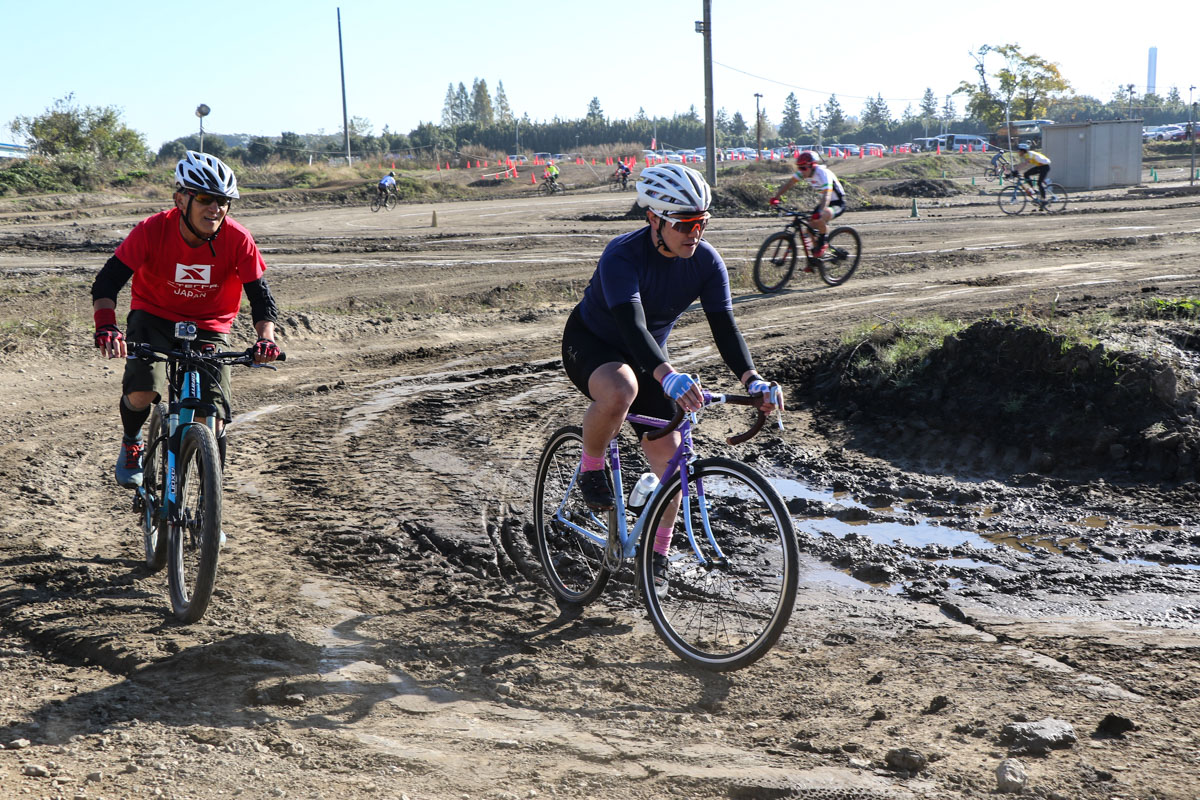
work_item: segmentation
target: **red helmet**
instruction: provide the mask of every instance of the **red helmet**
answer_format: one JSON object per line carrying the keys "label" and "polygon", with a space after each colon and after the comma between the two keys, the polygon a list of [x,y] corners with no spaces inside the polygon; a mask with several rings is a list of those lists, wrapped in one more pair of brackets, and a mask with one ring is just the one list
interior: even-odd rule
{"label": "red helmet", "polygon": [[804,167],[819,163],[820,159],[818,154],[812,151],[806,151],[801,152],[797,155],[796,162],[797,167]]}

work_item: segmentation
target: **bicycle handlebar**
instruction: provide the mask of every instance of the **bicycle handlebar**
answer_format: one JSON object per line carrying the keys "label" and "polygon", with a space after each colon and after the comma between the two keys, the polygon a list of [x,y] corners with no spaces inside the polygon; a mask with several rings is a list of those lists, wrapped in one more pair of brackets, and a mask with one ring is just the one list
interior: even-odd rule
{"label": "bicycle handlebar", "polygon": [[[254,364],[254,347],[252,346],[242,351],[214,351],[192,350],[187,352],[178,349],[168,350],[158,349],[147,343],[129,343],[129,358],[139,358],[149,361],[167,362],[172,360],[187,361],[209,361],[232,365],[267,366],[267,364]],[[276,361],[286,361],[286,352],[280,351]]]}
{"label": "bicycle handlebar", "polygon": [[[726,442],[731,445],[743,443],[759,433],[767,422],[767,415],[758,407],[764,395],[729,395],[702,391],[704,407],[717,403],[725,404],[751,406],[755,407],[757,412],[756,420],[750,428],[742,433],[727,437]],[[646,438],[652,441],[662,438],[676,430],[683,420],[687,413],[677,402],[675,415],[665,427],[646,434]]]}

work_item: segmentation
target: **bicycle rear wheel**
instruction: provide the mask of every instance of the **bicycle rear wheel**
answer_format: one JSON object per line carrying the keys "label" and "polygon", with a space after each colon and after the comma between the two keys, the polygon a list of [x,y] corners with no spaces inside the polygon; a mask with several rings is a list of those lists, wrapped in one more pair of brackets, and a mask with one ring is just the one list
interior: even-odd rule
{"label": "bicycle rear wheel", "polygon": [[1046,185],[1046,195],[1043,205],[1044,210],[1050,213],[1061,213],[1065,208],[1068,201],[1068,195],[1064,188],[1060,185],[1055,183],[1050,183]]}
{"label": "bicycle rear wheel", "polygon": [[819,270],[822,281],[831,286],[838,286],[848,280],[855,272],[861,256],[861,239],[856,230],[850,227],[839,227],[829,233],[826,240],[828,245],[826,254],[819,259]]}
{"label": "bicycle rear wheel", "polygon": [[533,522],[538,553],[551,589],[563,604],[578,606],[586,605],[599,597],[612,574],[604,565],[605,544],[616,525],[615,512],[594,512],[586,506],[576,482],[582,449],[582,429],[578,426],[566,426],[552,433],[539,459],[534,486]]}
{"label": "bicycle rear wheel", "polygon": [[158,403],[153,406],[149,420],[147,439],[148,443],[144,463],[142,527],[145,559],[146,566],[152,573],[161,570],[167,561],[169,527],[166,520],[164,506],[165,502],[168,438],[168,417],[165,403]]}
{"label": "bicycle rear wheel", "polygon": [[220,546],[222,503],[221,471],[216,441],[212,431],[204,425],[190,424],[184,434],[177,464],[177,499],[179,523],[171,525],[168,578],[173,611],[179,620],[190,623],[200,619],[208,607],[214,586]]}
{"label": "bicycle rear wheel", "polygon": [[708,670],[723,671],[742,669],[765,655],[783,633],[794,607],[798,578],[798,551],[793,527],[784,502],[764,476],[743,463],[720,457],[697,461],[689,476],[688,497],[695,537],[705,561],[699,559],[683,533],[683,511],[681,507],[669,556],[669,586],[663,598],[655,592],[652,571],[655,531],[669,507],[680,497],[681,481],[678,473],[663,489],[650,512],[650,520],[639,546],[639,583],[652,625],[667,645],[684,660]]}
{"label": "bicycle rear wheel", "polygon": [[782,231],[770,235],[762,244],[756,256],[753,271],[754,283],[761,293],[779,292],[791,277],[795,268],[797,257],[797,249],[795,237],[790,231]]}
{"label": "bicycle rear wheel", "polygon": [[1027,202],[1025,194],[1019,186],[1009,186],[999,191],[998,202],[999,206],[1004,213],[1010,215],[1015,215],[1022,212]]}

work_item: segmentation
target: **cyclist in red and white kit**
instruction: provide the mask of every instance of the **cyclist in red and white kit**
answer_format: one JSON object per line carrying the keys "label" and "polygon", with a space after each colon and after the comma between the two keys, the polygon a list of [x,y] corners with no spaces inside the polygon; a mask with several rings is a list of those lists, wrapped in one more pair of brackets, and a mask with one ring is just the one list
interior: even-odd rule
{"label": "cyclist in red and white kit", "polygon": [[[251,233],[228,216],[232,200],[239,198],[236,178],[227,165],[211,155],[190,151],[176,165],[174,207],[143,220],[132,230],[97,275],[92,287],[96,345],[107,358],[127,357],[126,336],[116,324],[116,297],[132,276],[131,310],[125,327],[129,339],[161,349],[175,349],[174,322],[198,322],[197,346],[206,343],[225,347],[244,292],[248,299],[258,339],[254,347],[255,363],[273,362],[280,354],[274,339],[277,308],[263,276],[266,266]],[[141,431],[153,404],[165,394],[165,365],[130,358],[125,365],[119,411],[124,434],[115,472],[118,485],[131,488],[142,485],[142,459],[144,448]],[[202,397],[220,407],[217,379],[201,375]],[[227,406],[217,424],[219,453],[223,464],[226,448],[223,422],[230,418]],[[224,366],[219,383],[229,398],[229,366]]]}
{"label": "cyclist in red and white kit", "polygon": [[818,233],[812,255],[818,257],[823,256],[826,248],[826,235],[830,221],[845,211],[845,192],[840,182],[831,170],[819,163],[820,157],[815,151],[803,151],[798,154],[796,161],[796,173],[776,193],[769,201],[772,206],[778,206],[781,197],[801,180],[807,180],[810,186],[819,193],[819,201],[811,215],[811,223]]}

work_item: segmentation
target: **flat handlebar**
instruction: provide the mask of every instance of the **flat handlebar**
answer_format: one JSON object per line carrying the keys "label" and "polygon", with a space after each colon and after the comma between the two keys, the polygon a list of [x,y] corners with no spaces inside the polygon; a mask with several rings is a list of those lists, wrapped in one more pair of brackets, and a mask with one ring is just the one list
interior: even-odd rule
{"label": "flat handlebar", "polygon": [[[168,350],[158,349],[147,343],[129,343],[129,357],[153,361],[166,362],[172,360],[189,361],[210,361],[233,365],[256,366],[254,359],[253,346],[241,351],[206,351],[198,349],[182,350],[178,349]],[[286,353],[281,350],[275,361],[286,361]]]}

